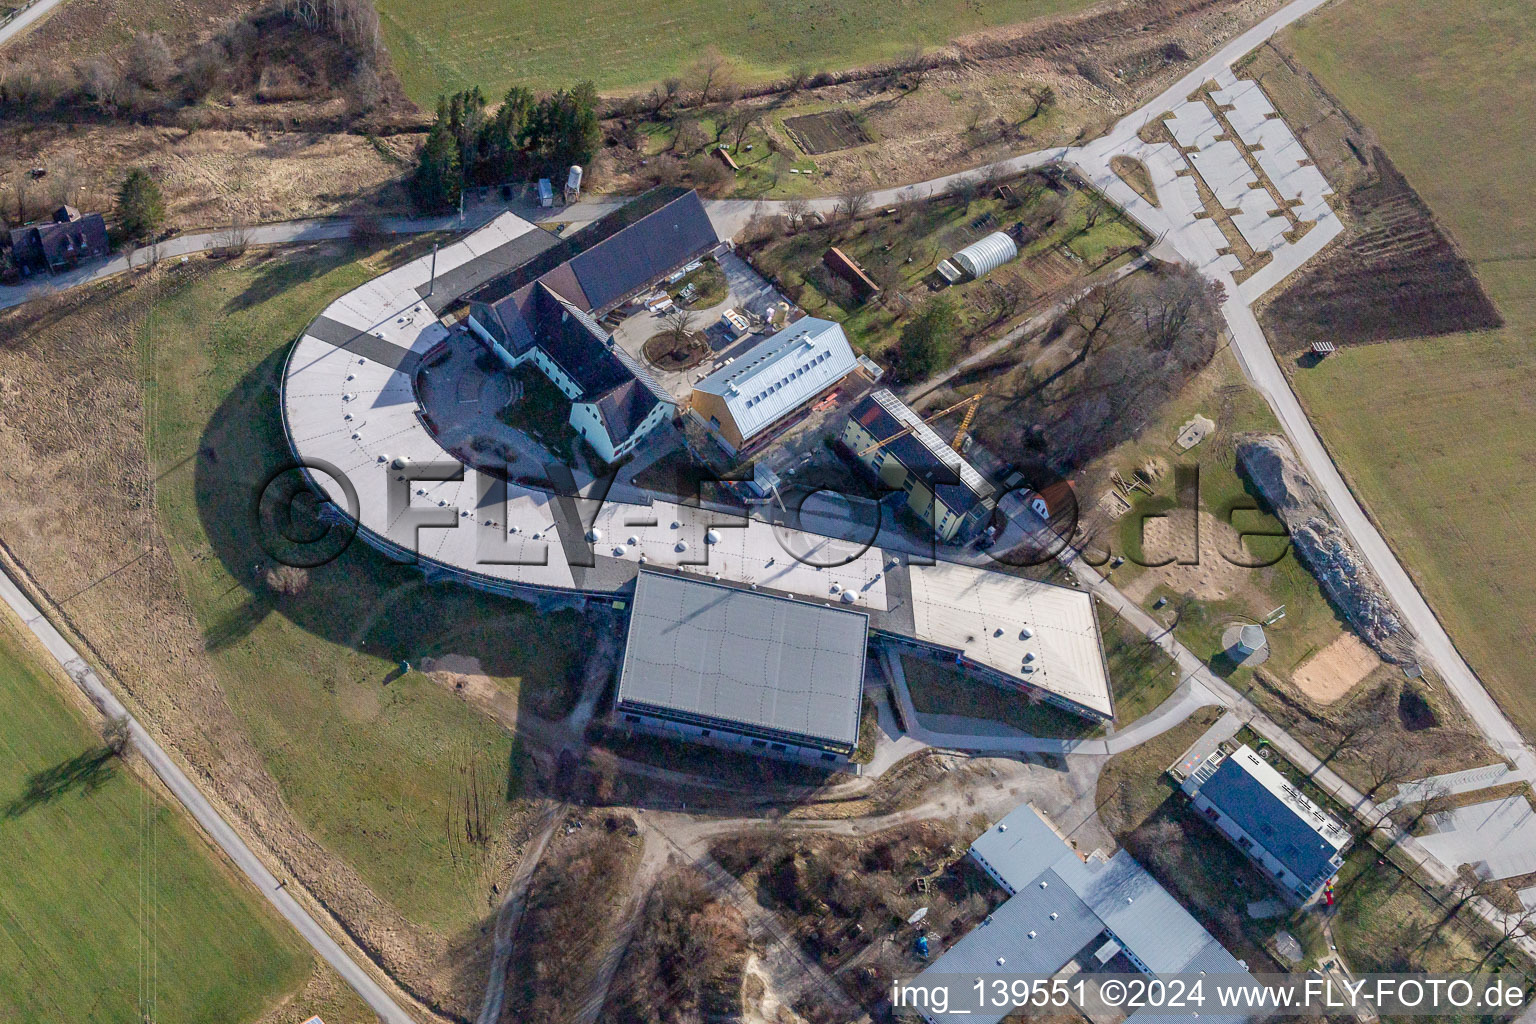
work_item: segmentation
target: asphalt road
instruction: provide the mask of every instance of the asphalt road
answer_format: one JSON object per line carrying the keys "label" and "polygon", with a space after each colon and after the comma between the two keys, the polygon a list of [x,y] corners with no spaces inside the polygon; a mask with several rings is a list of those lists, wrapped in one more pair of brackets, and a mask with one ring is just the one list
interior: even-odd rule
{"label": "asphalt road", "polygon": [[38,639],[91,702],[107,717],[127,719],[134,748],[207,834],[314,950],[329,963],[386,1024],[413,1024],[414,1018],[334,941],[328,932],[293,898],[208,801],[197,786],[111,692],[81,656],[28,599],[7,572],[0,575],[0,596]]}
{"label": "asphalt road", "polygon": [[20,14],[0,28],[0,47],[13,38],[19,35],[42,18],[63,0],[38,0]]}
{"label": "asphalt road", "polygon": [[[1424,660],[1442,675],[1491,744],[1514,762],[1527,778],[1536,778],[1536,754],[1498,709],[1345,483],[1290,388],[1248,303],[1260,297],[1250,288],[1245,295],[1224,271],[1210,274],[1227,286],[1229,298],[1223,309],[1244,372],[1272,408],[1311,477],[1420,640]],[[1228,44],[1156,98],[1122,120],[1104,137],[1083,147],[1055,149],[1019,155],[991,166],[1013,173],[1060,160],[1075,164],[1166,246],[1187,257],[1202,252],[1187,223],[1175,223],[1162,211],[1138,199],[1108,168],[1108,157],[1131,146],[1138,128],[1278,30],[1320,7],[1325,0],[1296,0]],[[167,755],[136,721],[131,724],[136,744],[153,768],[206,830],[267,897],[387,1022],[403,1024],[412,1019],[285,891]],[[104,713],[122,714],[122,707],[78,655],[37,612],[8,578],[0,579],[0,592]],[[351,224],[343,220],[294,222],[251,228],[249,243],[266,245],[345,237]],[[94,281],[128,269],[127,258],[121,258],[37,285],[0,288],[0,309],[51,291]],[[933,194],[982,169],[974,169],[912,185],[880,190],[871,195],[872,205],[884,206]],[[479,208],[467,222],[455,217],[386,221],[385,230],[398,233],[461,229],[490,218],[504,207]],[[726,200],[708,204],[722,234],[735,234],[756,211],[772,212],[777,204]],[[159,259],[175,258],[227,245],[227,232],[213,231],[172,238],[158,248]],[[611,200],[549,210],[515,210],[535,220],[590,220],[620,205]],[[43,0],[0,32],[0,44],[46,13],[60,0]],[[1293,246],[1271,281],[1304,262],[1325,239],[1320,237],[1314,246]],[[836,199],[813,200],[811,208],[824,212],[835,209]],[[1241,696],[1216,690],[1227,701]]]}

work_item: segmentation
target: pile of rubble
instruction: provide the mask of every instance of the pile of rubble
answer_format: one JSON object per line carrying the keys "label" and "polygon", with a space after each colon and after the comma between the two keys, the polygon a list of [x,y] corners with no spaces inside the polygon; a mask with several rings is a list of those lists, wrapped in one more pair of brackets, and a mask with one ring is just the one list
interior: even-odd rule
{"label": "pile of rubble", "polygon": [[1344,531],[1334,522],[1316,489],[1305,474],[1286,438],[1265,434],[1246,434],[1237,438],[1236,451],[1239,468],[1287,528],[1299,559],[1317,578],[1326,596],[1345,616],[1359,635],[1387,661],[1405,664],[1413,663],[1413,639],[1373,571],[1367,566]]}

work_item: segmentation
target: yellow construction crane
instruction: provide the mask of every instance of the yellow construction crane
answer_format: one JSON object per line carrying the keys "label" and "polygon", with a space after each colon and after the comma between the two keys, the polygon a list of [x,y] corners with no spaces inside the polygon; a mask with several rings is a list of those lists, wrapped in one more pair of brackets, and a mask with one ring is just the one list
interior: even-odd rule
{"label": "yellow construction crane", "polygon": [[[928,423],[941,418],[963,408],[969,407],[951,444],[954,449],[958,451],[982,399],[987,392],[984,390],[942,410],[922,418],[922,423]],[[912,424],[858,452],[857,456],[861,458],[879,449],[892,442],[908,435],[917,429],[918,424]]]}
{"label": "yellow construction crane", "polygon": [[980,406],[982,398],[986,395],[986,387],[968,400],[972,403],[966,412],[951,442],[951,447],[957,452],[961,451],[963,442],[968,433],[971,424]]}

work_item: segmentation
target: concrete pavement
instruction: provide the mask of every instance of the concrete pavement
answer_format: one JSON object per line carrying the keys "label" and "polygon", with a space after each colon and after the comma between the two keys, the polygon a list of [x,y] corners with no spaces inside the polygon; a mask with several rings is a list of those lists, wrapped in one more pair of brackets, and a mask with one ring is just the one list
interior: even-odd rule
{"label": "concrete pavement", "polygon": [[296,901],[237,834],[177,764],[101,681],[97,674],[20,589],[8,572],[0,573],[0,596],[94,705],[108,718],[126,719],[134,748],[203,830],[241,872],[386,1024],[414,1024],[414,1018],[364,969],[355,962],[308,911]]}

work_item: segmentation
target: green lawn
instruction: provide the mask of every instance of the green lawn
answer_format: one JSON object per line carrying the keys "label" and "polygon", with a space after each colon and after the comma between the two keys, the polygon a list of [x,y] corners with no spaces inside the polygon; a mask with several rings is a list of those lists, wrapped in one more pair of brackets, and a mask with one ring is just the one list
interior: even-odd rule
{"label": "green lawn", "polygon": [[[969,202],[953,196],[903,207],[897,215],[867,217],[850,228],[842,224],[802,229],[784,238],[772,240],[750,254],[754,263],[786,288],[786,294],[809,312],[841,323],[857,351],[876,356],[896,342],[909,313],[878,298],[860,302],[844,294],[841,298],[821,260],[828,247],[837,246],[874,276],[889,269],[894,286],[910,299],[914,310],[927,300],[938,262],[978,238],[984,217],[996,221],[984,230],[1001,230],[1029,217],[1028,206],[1010,210],[1000,199],[982,198]],[[1089,195],[1072,189],[1066,193],[1063,212],[1050,228],[1023,246],[1017,259],[991,276],[1017,275],[1028,289],[1027,302],[1038,302],[1052,285],[1033,274],[1030,259],[1063,245],[1091,269],[1115,264],[1109,253],[1141,244],[1144,238],[1124,220],[1105,215],[1087,228]],[[1024,305],[1006,322],[992,323],[985,303],[992,292],[991,278],[944,287],[942,294],[955,303],[961,317],[962,342],[988,340],[1028,314]]]}
{"label": "green lawn", "polygon": [[710,46],[734,63],[737,81],[758,81],[781,76],[795,68],[832,69],[889,59],[916,44],[932,47],[977,30],[1080,10],[1090,5],[1086,0],[996,0],[986,5],[882,3],[872,0],[749,0],[731,5],[714,0],[648,0],[619,9],[565,0],[537,6],[518,0],[379,0],[385,41],[408,95],[429,109],[438,94],[478,84],[495,97],[513,83],[549,90],[590,78],[603,91],[623,91],[676,76],[689,80],[688,70]]}
{"label": "green lawn", "polygon": [[914,708],[921,713],[954,715],[999,722],[1037,737],[1072,739],[1098,735],[1103,732],[1098,723],[1053,705],[1035,701],[1022,692],[994,684],[936,658],[903,653],[899,656]]}
{"label": "green lawn", "polygon": [[452,654],[478,659],[485,674],[519,697],[520,706],[557,718],[572,705],[572,678],[586,639],[585,622],[569,611],[539,617],[529,606],[448,584],[426,585],[415,569],[394,564],[356,542],[337,561],[311,571],[302,594],[283,595],[265,584],[266,554],[258,539],[253,509],[262,484],[288,459],[280,428],[275,387],[289,342],[331,298],[381,273],[387,261],[325,250],[222,266],[161,295],[142,332],[147,380],[149,445],[160,521],[232,706],[299,819],[411,920],[440,930],[458,930],[483,915],[492,865],[482,851],[461,848],[466,781],[473,774],[496,795],[483,824],[494,837],[520,806],[522,757],[510,735],[416,670],[395,679],[397,660]]}
{"label": "green lawn", "polygon": [[1502,330],[1344,349],[1314,369],[1295,372],[1294,384],[1326,443],[1462,651],[1504,709],[1528,736],[1536,736],[1536,693],[1529,685],[1529,639],[1536,630],[1536,574],[1529,525],[1536,517],[1536,494],[1528,480],[1536,449],[1536,287],[1536,205],[1531,202],[1529,162],[1536,138],[1536,8],[1522,0],[1453,0],[1432,7],[1406,0],[1348,0],[1312,16],[1285,37],[1300,60],[1351,113],[1379,135],[1389,155],[1465,252],[1507,324]]}
{"label": "green lawn", "polygon": [[5,865],[0,890],[0,1019],[9,1022],[85,1022],[135,1024],[151,1018],[163,1024],[248,1024],[298,988],[312,971],[312,959],[295,934],[197,838],[183,817],[123,770],[59,692],[60,683],[44,671],[9,616],[0,627],[0,817],[0,862]]}

